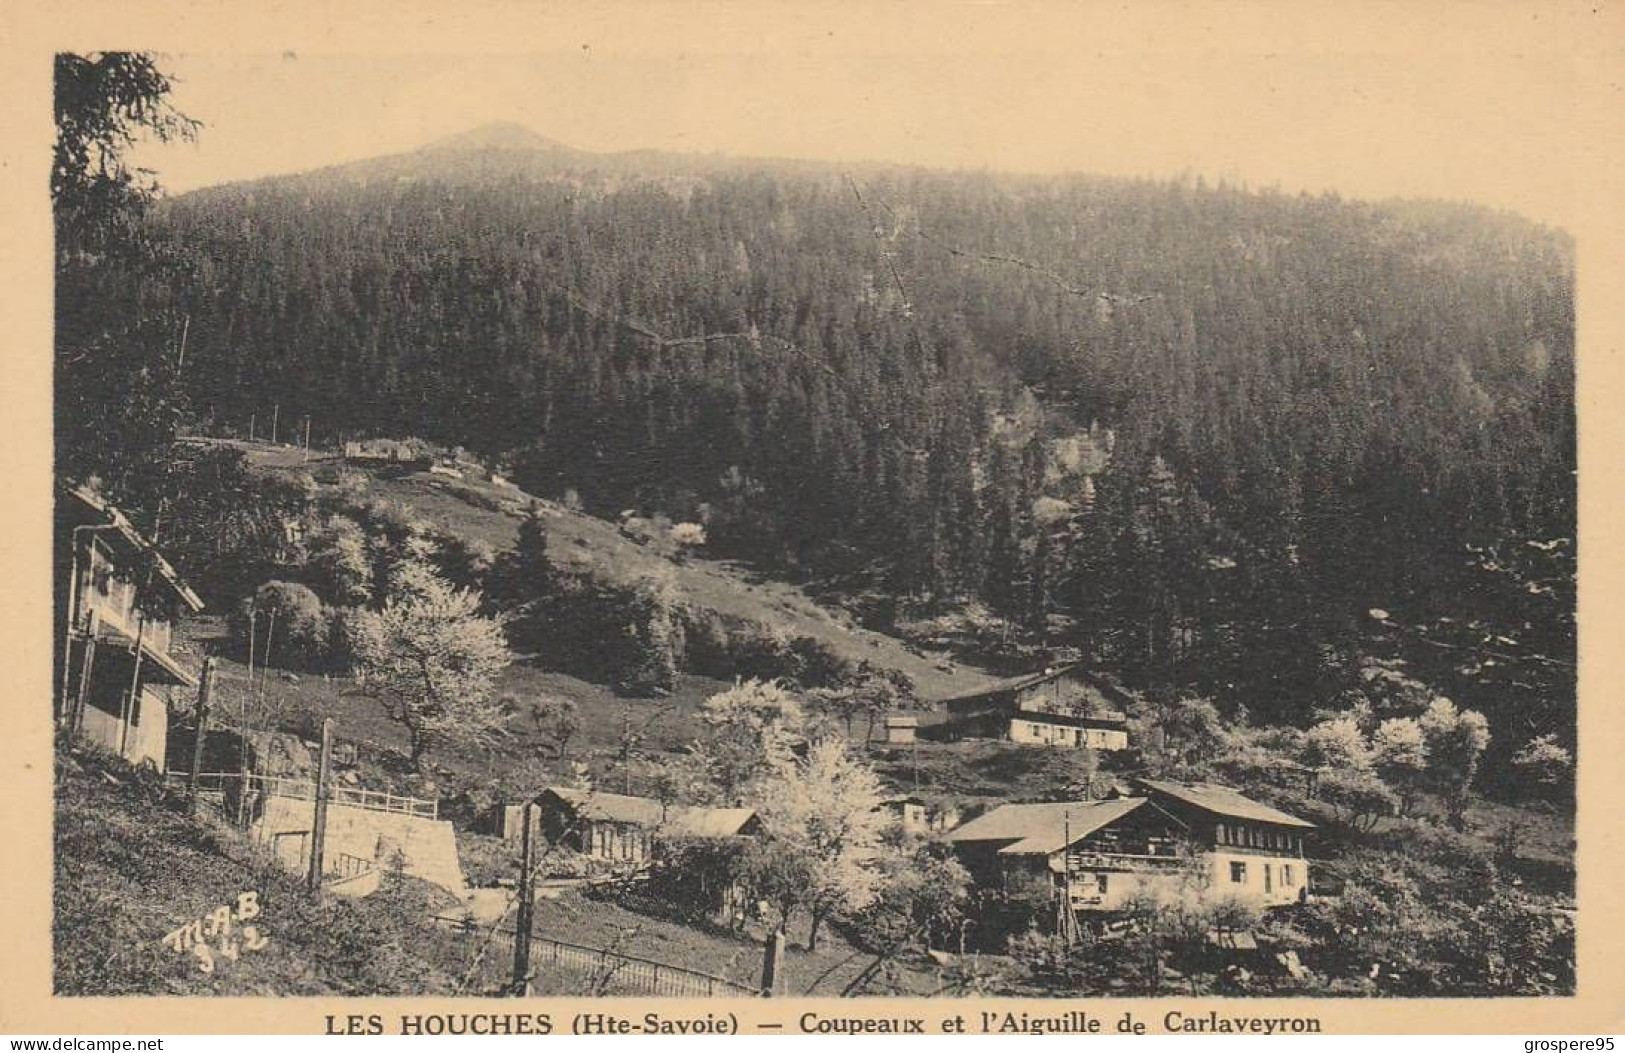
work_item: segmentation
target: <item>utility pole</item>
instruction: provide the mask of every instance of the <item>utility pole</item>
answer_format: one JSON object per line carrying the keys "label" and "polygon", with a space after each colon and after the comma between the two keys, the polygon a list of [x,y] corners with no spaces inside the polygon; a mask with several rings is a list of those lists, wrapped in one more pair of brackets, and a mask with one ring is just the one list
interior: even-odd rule
{"label": "utility pole", "polygon": [[333,719],[329,717],[323,720],[317,779],[315,789],[310,861],[307,883],[312,894],[320,891],[323,869],[331,760]]}
{"label": "utility pole", "polygon": [[782,929],[776,929],[768,936],[764,948],[763,968],[761,982],[761,995],[765,998],[776,997],[779,993],[785,947],[785,935]]}
{"label": "utility pole", "polygon": [[1070,812],[1066,810],[1063,814],[1063,845],[1062,849],[1063,877],[1063,885],[1059,899],[1057,914],[1057,934],[1067,947],[1073,946],[1077,941],[1077,922],[1073,909],[1073,894],[1070,825]]}
{"label": "utility pole", "polygon": [[207,657],[204,662],[200,682],[196,716],[196,732],[188,788],[189,809],[195,814],[197,806],[198,785],[206,739],[212,691],[217,662],[215,657]]}
{"label": "utility pole", "polygon": [[255,646],[257,617],[257,609],[251,604],[249,617],[247,686],[244,693],[239,696],[239,750],[241,779],[237,820],[239,825],[244,825],[249,784],[247,722],[248,700],[254,689]]}
{"label": "utility pole", "polygon": [[310,454],[310,444],[311,418],[308,414],[305,421],[304,436],[304,450],[303,461],[308,462]]}
{"label": "utility pole", "polygon": [[274,403],[273,408],[273,415],[271,429],[270,444],[277,445],[277,427],[279,412],[279,403]]}
{"label": "utility pole", "polygon": [[530,956],[534,906],[534,895],[536,803],[533,799],[527,802],[522,812],[522,850],[521,867],[517,884],[518,897],[513,956],[512,992],[515,997],[529,997],[532,992],[532,981],[530,969]]}
{"label": "utility pole", "polygon": [[[253,696],[254,710],[256,721],[264,710],[266,691],[268,684],[269,668],[277,611],[273,608],[269,618],[267,638],[260,660],[261,671],[258,691]],[[253,685],[251,680],[251,690]]]}
{"label": "utility pole", "polygon": [[189,314],[183,317],[183,328],[180,338],[177,365],[177,372],[183,372],[185,360],[187,337],[189,329],[190,316]]}
{"label": "utility pole", "polygon": [[139,606],[140,593],[136,593],[132,606],[137,622],[137,632],[135,641],[131,680],[128,694],[121,707],[118,755],[123,759],[128,759],[127,754],[130,724],[136,717],[139,700],[147,618]]}
{"label": "utility pole", "polygon": [[255,432],[255,426],[257,413],[251,411],[248,440],[251,444],[254,440]]}

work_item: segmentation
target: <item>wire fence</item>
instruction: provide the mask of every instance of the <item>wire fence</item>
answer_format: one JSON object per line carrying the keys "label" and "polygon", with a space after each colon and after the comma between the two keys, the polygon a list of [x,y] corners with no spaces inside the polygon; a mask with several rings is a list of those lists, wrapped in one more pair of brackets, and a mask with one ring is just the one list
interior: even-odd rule
{"label": "wire fence", "polygon": [[[587,980],[592,993],[695,998],[732,997],[760,997],[760,991],[745,983],[695,970],[609,949],[586,946],[532,935],[530,963],[537,975],[549,970],[569,973]],[[433,921],[446,927],[471,934],[484,931],[494,945],[511,958],[515,934],[501,927],[485,930],[465,918],[435,915]]]}

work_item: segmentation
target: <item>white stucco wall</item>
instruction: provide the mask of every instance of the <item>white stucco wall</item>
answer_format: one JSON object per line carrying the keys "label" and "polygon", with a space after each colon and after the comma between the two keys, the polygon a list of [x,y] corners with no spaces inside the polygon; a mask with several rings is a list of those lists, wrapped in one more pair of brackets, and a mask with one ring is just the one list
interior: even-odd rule
{"label": "white stucco wall", "polygon": [[[1210,889],[1214,895],[1236,895],[1264,906],[1286,905],[1297,902],[1308,884],[1308,862],[1301,858],[1235,853],[1220,850],[1210,856]],[[1236,881],[1232,872],[1232,864],[1239,864],[1243,872],[1241,881]]]}
{"label": "white stucco wall", "polygon": [[[123,755],[131,764],[153,763],[161,771],[165,769],[167,744],[168,712],[167,701],[152,690],[143,688],[139,721],[130,727]],[[121,734],[118,716],[86,703],[81,716],[81,737],[115,753],[119,751]]]}
{"label": "white stucco wall", "polygon": [[1014,743],[1074,747],[1087,746],[1099,750],[1117,750],[1127,748],[1128,742],[1126,732],[1114,729],[1074,728],[1040,722],[1022,718],[1012,718],[1008,738]]}
{"label": "white stucco wall", "polygon": [[[1206,899],[1241,898],[1264,908],[1297,903],[1308,882],[1308,863],[1305,859],[1221,852],[1203,855],[1198,873],[1192,874],[1173,870],[1162,872],[1135,870],[1083,870],[1074,872],[1071,883],[1073,904],[1078,910],[1120,910],[1126,901],[1145,890],[1170,899],[1188,895]],[[1243,864],[1242,882],[1232,879],[1231,863]],[[1105,877],[1105,891],[1100,890],[1099,877]]]}

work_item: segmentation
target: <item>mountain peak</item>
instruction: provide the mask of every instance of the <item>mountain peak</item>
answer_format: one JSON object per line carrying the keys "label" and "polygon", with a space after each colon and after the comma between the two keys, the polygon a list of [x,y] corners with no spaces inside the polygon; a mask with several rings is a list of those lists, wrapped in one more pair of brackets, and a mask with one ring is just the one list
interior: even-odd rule
{"label": "mountain peak", "polygon": [[570,147],[539,134],[524,125],[510,121],[496,121],[435,140],[423,147],[423,151],[480,151],[493,150],[516,151],[569,151]]}

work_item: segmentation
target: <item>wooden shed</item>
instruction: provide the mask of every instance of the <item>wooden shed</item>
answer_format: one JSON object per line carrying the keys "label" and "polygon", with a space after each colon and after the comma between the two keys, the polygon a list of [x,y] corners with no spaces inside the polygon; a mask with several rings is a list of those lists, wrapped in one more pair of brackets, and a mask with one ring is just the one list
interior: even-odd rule
{"label": "wooden shed", "polygon": [[911,715],[890,715],[885,718],[884,725],[885,743],[890,744],[911,744],[917,741],[919,717]]}

